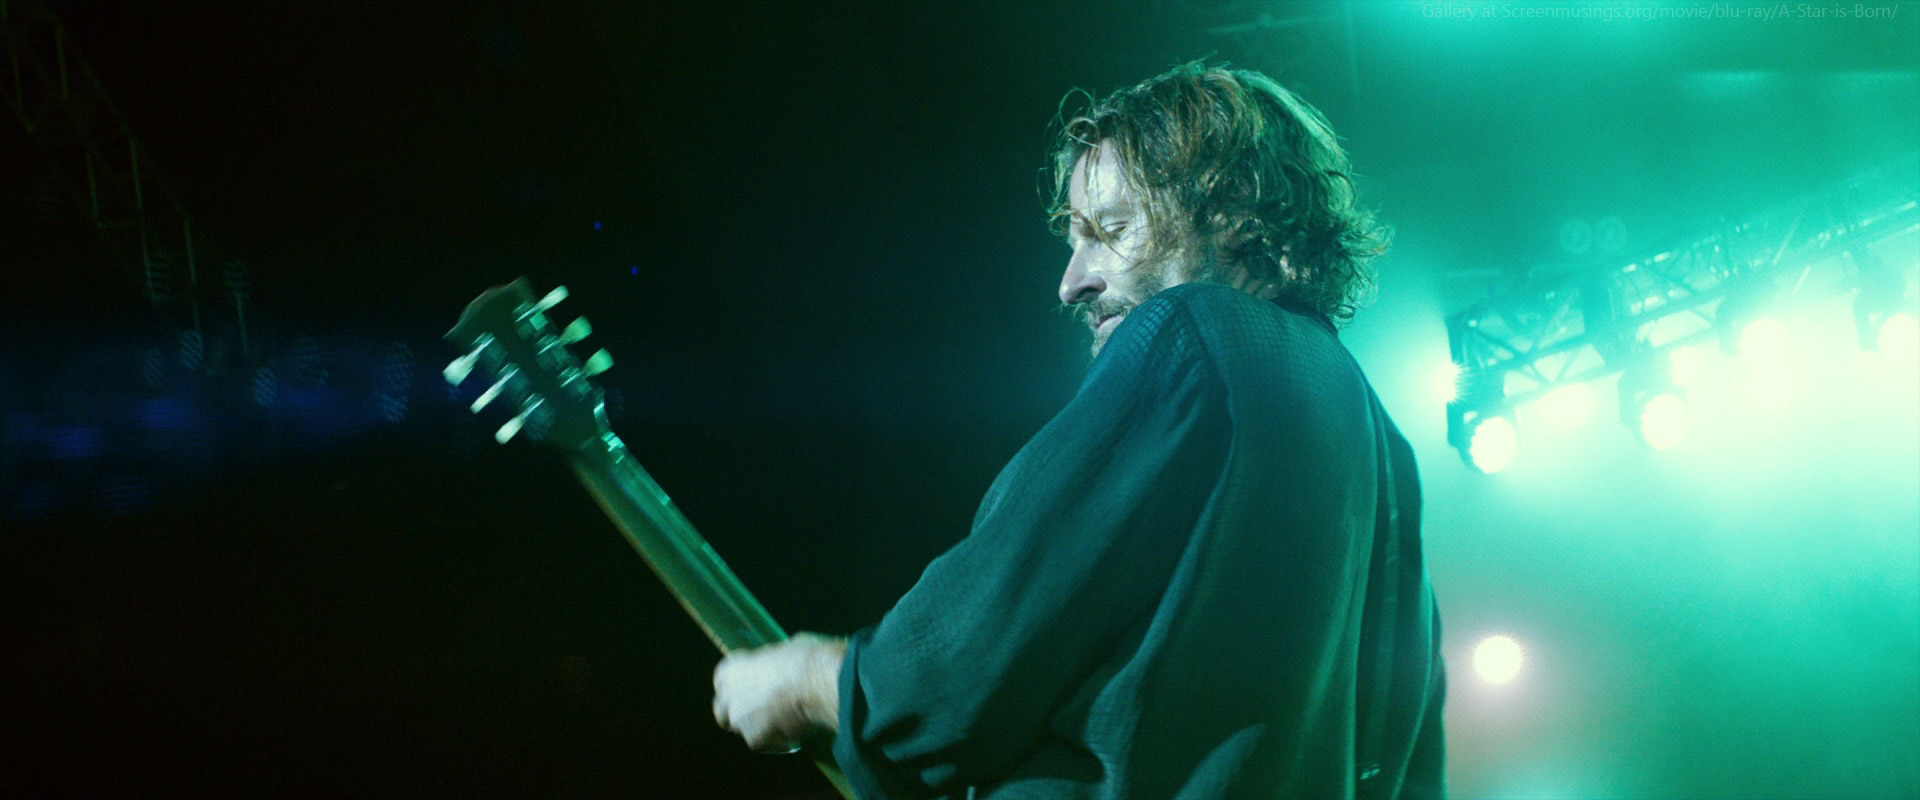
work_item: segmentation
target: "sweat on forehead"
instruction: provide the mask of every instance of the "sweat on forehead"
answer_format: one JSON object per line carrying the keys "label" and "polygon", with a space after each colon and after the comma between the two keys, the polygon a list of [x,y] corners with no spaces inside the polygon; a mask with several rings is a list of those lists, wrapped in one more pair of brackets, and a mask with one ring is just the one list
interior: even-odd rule
{"label": "sweat on forehead", "polygon": [[1090,149],[1080,157],[1075,166],[1069,191],[1069,207],[1077,214],[1092,218],[1132,209],[1133,192],[1118,154],[1111,143],[1103,141],[1098,147]]}

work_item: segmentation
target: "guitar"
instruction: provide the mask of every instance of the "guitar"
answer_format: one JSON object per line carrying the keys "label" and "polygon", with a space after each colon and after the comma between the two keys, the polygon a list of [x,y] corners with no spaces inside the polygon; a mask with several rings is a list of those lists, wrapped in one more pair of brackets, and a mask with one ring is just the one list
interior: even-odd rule
{"label": "guitar", "polygon": [[[780,642],[788,636],[700,535],[608,426],[602,391],[589,379],[612,366],[612,356],[600,349],[582,362],[566,348],[591,334],[591,326],[583,316],[557,332],[546,313],[568,296],[564,286],[536,299],[525,277],[490,289],[471,302],[446,338],[467,352],[443,370],[447,381],[458,386],[477,370],[493,381],[472,405],[474,413],[499,400],[513,403],[519,412],[496,432],[495,439],[503,444],[519,434],[561,449],[583,486],[722,653]],[[815,764],[845,798],[855,797],[831,756],[809,746]]]}

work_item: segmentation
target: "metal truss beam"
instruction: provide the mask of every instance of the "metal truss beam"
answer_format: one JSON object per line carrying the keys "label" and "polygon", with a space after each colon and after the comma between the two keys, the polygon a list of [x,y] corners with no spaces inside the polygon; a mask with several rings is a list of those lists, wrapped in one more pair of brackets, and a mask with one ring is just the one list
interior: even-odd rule
{"label": "metal truss beam", "polygon": [[223,281],[208,274],[214,261],[206,235],[198,229],[175,194],[159,180],[144,149],[63,26],[41,0],[0,0],[0,41],[7,69],[4,86],[5,101],[36,147],[46,155],[56,177],[85,208],[95,228],[124,263],[147,298],[167,322],[205,343],[209,326],[217,322],[221,332],[237,335],[241,358],[252,359],[245,325],[248,300],[243,266],[234,261],[221,268]]}
{"label": "metal truss beam", "polygon": [[1864,280],[1854,256],[1879,243],[1920,229],[1920,153],[1910,155],[1825,190],[1762,210],[1746,219],[1632,260],[1565,273],[1496,294],[1447,319],[1450,353],[1462,376],[1460,396],[1449,407],[1449,437],[1458,440],[1468,419],[1506,412],[1567,385],[1592,381],[1652,363],[1664,364],[1669,351],[1727,335],[1734,316],[1767,299],[1809,301],[1856,289]]}

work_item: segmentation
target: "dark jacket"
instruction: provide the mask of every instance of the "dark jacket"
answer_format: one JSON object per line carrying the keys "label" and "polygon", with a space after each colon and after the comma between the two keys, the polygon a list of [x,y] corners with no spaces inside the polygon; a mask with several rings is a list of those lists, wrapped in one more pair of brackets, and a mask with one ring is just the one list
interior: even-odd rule
{"label": "dark jacket", "polygon": [[1438,616],[1426,576],[1419,532],[1420,493],[1412,454],[1326,318],[1260,300],[1222,285],[1186,284],[1160,293],[1122,320],[1072,402],[1009,463],[983,500],[970,536],[930,564],[919,581],[877,625],[853,636],[842,671],[836,756],[863,799],[965,795],[971,786],[979,798],[1207,798],[1434,798],[1444,796]]}

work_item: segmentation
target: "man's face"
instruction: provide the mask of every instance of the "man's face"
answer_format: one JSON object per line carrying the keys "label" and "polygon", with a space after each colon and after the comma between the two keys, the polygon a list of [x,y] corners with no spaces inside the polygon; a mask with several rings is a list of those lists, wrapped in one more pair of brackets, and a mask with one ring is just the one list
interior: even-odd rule
{"label": "man's face", "polygon": [[1062,302],[1074,306],[1093,333],[1092,351],[1096,356],[1114,329],[1127,313],[1157,292],[1174,284],[1167,281],[1171,258],[1154,264],[1145,261],[1150,252],[1149,232],[1144,213],[1126,179],[1112,144],[1104,142],[1078,160],[1070,177],[1068,241],[1073,250],[1058,292]]}
{"label": "man's face", "polygon": [[1093,333],[1092,351],[1096,357],[1116,327],[1129,312],[1161,290],[1196,280],[1210,280],[1249,290],[1244,269],[1202,269],[1179,247],[1154,254],[1145,212],[1125,178],[1119,155],[1110,143],[1104,142],[1077,161],[1070,179],[1068,240],[1073,252],[1059,288],[1061,302],[1074,306]]}

